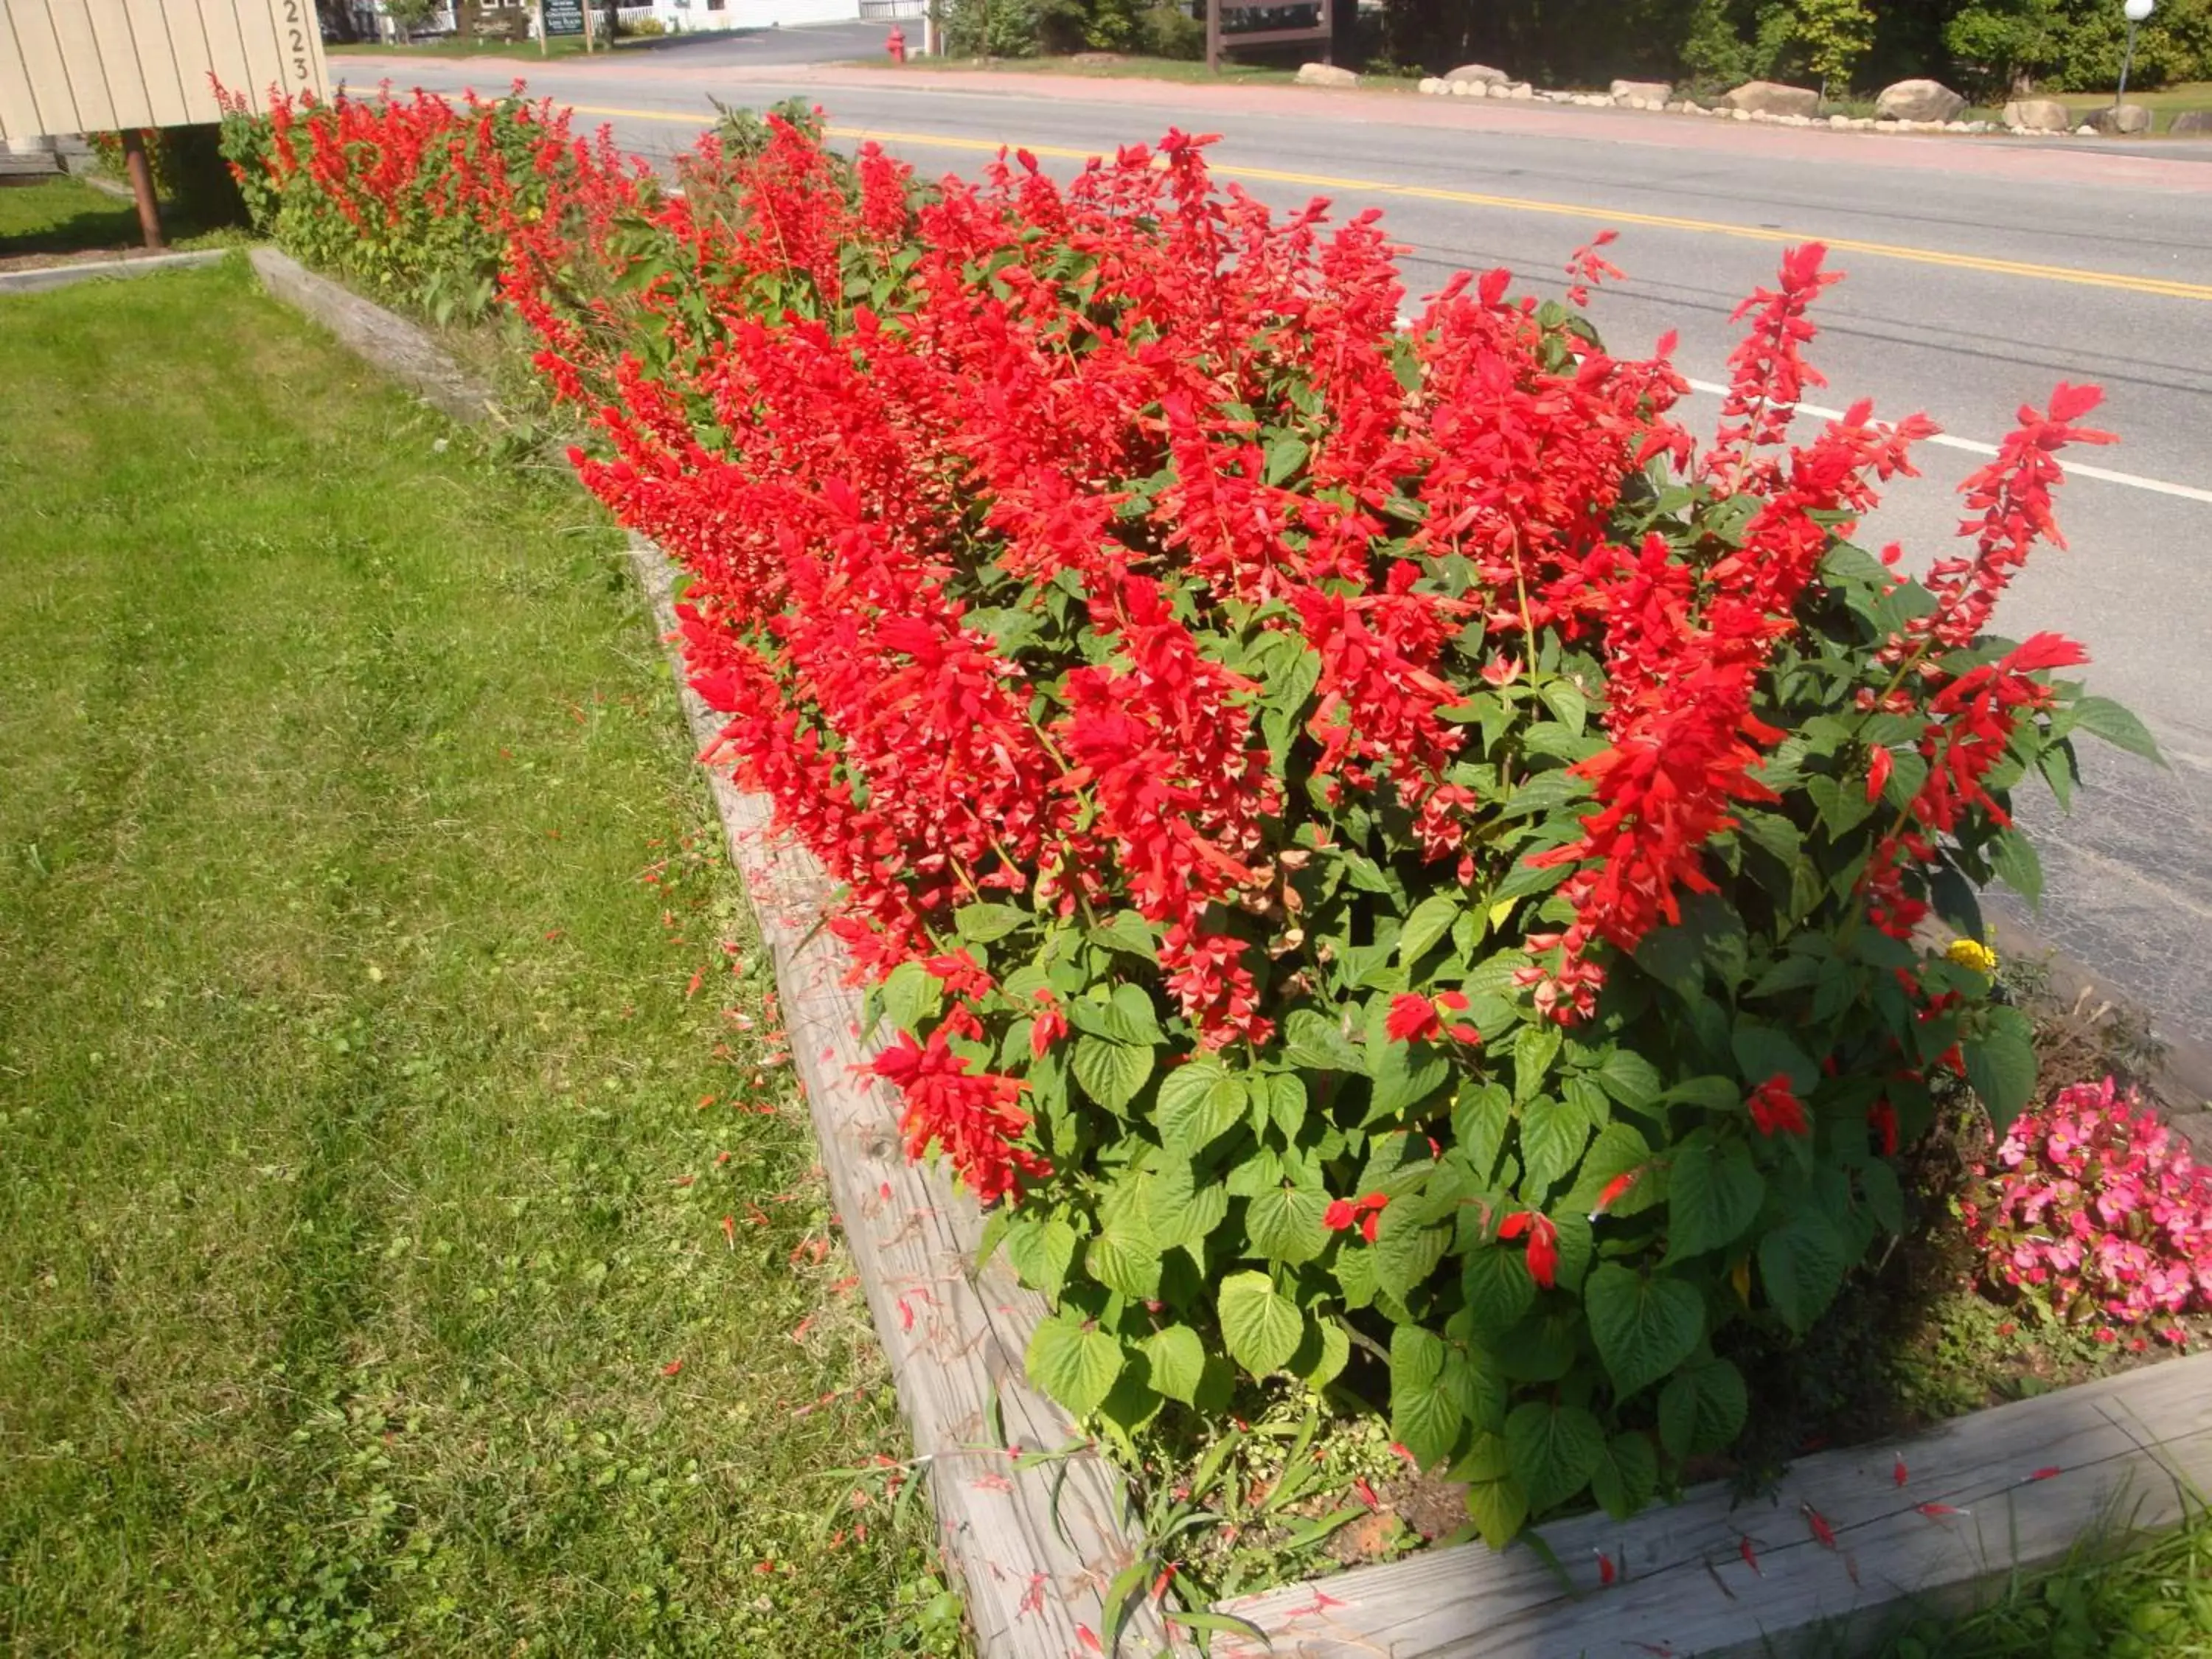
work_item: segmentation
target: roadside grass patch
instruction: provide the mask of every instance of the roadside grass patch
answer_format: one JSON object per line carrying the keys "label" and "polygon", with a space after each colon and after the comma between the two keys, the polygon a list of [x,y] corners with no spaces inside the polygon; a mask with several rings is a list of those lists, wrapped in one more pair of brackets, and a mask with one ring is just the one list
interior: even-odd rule
{"label": "roadside grass patch", "polygon": [[933,1577],[921,1505],[892,1520],[884,1466],[906,1455],[891,1390],[833,1222],[762,958],[615,532],[567,483],[514,473],[258,294],[239,263],[0,301],[0,492],[10,504],[0,559],[0,1646],[15,1653],[846,1654],[957,1650],[957,1609]]}

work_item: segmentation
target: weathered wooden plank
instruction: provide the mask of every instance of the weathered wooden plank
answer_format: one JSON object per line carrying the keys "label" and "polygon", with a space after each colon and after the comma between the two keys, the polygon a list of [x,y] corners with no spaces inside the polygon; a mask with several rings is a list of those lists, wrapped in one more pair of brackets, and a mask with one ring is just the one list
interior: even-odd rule
{"label": "weathered wooden plank", "polygon": [[[846,984],[850,958],[821,924],[830,898],[830,884],[811,854],[771,834],[769,803],[736,789],[720,768],[708,768],[729,844],[775,962],[793,1057],[808,1099],[834,1199],[895,1376],[918,1457],[927,1460],[945,1548],[964,1582],[969,1617],[982,1652],[997,1659],[1064,1659],[1097,1650],[1083,1640],[1103,1629],[1103,1593],[1133,1558],[1121,1478],[1079,1435],[1063,1411],[1026,1383],[1024,1353],[1046,1305],[995,1261],[977,1278],[969,1272],[983,1218],[944,1174],[905,1158],[895,1092],[865,1074],[860,994]],[[673,631],[671,563],[650,541],[632,537],[638,571],[662,633]],[[685,685],[684,704],[703,753],[716,743],[721,722]],[[1166,1643],[1166,1632],[1148,1609],[1133,1625],[1125,1651],[1152,1654]],[[1066,1459],[1018,1471],[1014,1453],[1076,1446]],[[988,1413],[995,1399],[1006,1443],[999,1444]]]}
{"label": "weathered wooden plank", "polygon": [[[1744,1656],[1792,1651],[1806,1632],[1868,1639],[1908,1605],[1956,1605],[1993,1576],[2053,1563],[2100,1529],[2167,1527],[2184,1513],[2182,1481],[2212,1487],[2212,1355],[2200,1355],[1974,1414],[1904,1443],[1825,1453],[1800,1461],[1774,1500],[1736,1506],[1717,1484],[1622,1525],[1598,1514],[1540,1528],[1570,1582],[1565,1583],[1527,1548],[1497,1555],[1480,1545],[1446,1549],[1243,1598],[1225,1606],[1271,1633],[1273,1659],[1540,1659],[1574,1655]],[[1215,1645],[1229,1659],[1258,1659],[1261,1650],[1231,1639]],[[1619,1571],[1612,1587],[1601,1585],[1601,1551]],[[1833,1534],[1832,1550],[1815,1535],[1815,1513]],[[1894,1474],[1901,1455],[1910,1478],[1900,1486]],[[1755,1571],[1741,1553],[1747,1538],[1758,1561]]]}

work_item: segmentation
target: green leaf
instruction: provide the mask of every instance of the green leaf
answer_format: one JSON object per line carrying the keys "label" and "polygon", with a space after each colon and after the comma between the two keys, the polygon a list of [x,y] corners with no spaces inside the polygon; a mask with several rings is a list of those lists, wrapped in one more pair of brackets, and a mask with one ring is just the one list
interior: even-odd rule
{"label": "green leaf", "polygon": [[885,980],[878,991],[884,1016],[896,1027],[910,1032],[916,1031],[924,1022],[934,1017],[941,1005],[942,984],[917,961],[902,963]]}
{"label": "green leaf", "polygon": [[1287,1187],[1262,1191],[1249,1200],[1245,1225],[1253,1249],[1267,1258],[1294,1265],[1315,1260],[1325,1250],[1330,1236],[1323,1223],[1328,1200],[1322,1192]]}
{"label": "green leaf", "polygon": [[1091,944],[1150,963],[1157,963],[1157,941],[1153,926],[1135,911],[1123,911],[1090,929],[1087,937]]}
{"label": "green leaf", "polygon": [[1265,483],[1272,488],[1282,486],[1305,462],[1309,447],[1303,439],[1289,433],[1279,433],[1268,440],[1264,449]]}
{"label": "green leaf", "polygon": [[1494,1172],[1512,1121],[1510,1098],[1504,1086],[1497,1083],[1468,1083],[1462,1087],[1453,1114],[1454,1136],[1480,1181],[1489,1181]]}
{"label": "green leaf", "polygon": [[1098,1105],[1117,1114],[1136,1097],[1150,1077],[1154,1064],[1152,1048],[1116,1042],[1088,1035],[1077,1037],[1072,1060],[1072,1070],[1085,1091]]}
{"label": "green leaf", "polygon": [[2102,696],[2082,696],[2069,706],[2072,727],[2094,733],[2111,744],[2162,765],[2163,758],[2154,738],[2140,720],[2123,705]]}
{"label": "green leaf", "polygon": [[1729,1361],[1713,1359],[1691,1364],[1677,1373],[1661,1392],[1658,1413],[1661,1442],[1670,1455],[1678,1460],[1727,1449],[1741,1432],[1747,1413],[1747,1392],[1741,1375]]}
{"label": "green leaf", "polygon": [[1423,1225],[1413,1204],[1402,1202],[1392,1204],[1382,1212],[1375,1242],[1369,1249],[1374,1261],[1375,1279],[1379,1288],[1402,1297],[1425,1281],[1439,1262],[1450,1241],[1452,1229],[1448,1226]]}
{"label": "green leaf", "polygon": [[1128,1044],[1145,1046],[1158,1044],[1164,1040],[1151,996],[1140,987],[1126,981],[1114,985],[1104,1016],[1104,1034],[1111,1039]]}
{"label": "green leaf", "polygon": [[1103,1231],[1088,1243],[1085,1258],[1086,1271],[1096,1282],[1124,1296],[1148,1300],[1158,1294],[1162,1263],[1158,1245],[1148,1230],[1131,1213],[1110,1218]]}
{"label": "green leaf", "polygon": [[1029,919],[1029,913],[1015,906],[999,902],[976,902],[959,907],[954,913],[955,932],[965,942],[982,944],[993,942],[1015,931]]}
{"label": "green leaf", "polygon": [[1296,1143],[1304,1123],[1309,1105],[1307,1088],[1304,1079],[1296,1074],[1279,1073],[1247,1079],[1247,1088],[1257,1091],[1264,1098],[1267,1114],[1288,1142]]}
{"label": "green leaf", "polygon": [[1969,1083],[1984,1104],[2000,1135],[2026,1108],[2033,1096],[2039,1072],[2030,1023],[2015,1008],[2000,1006],[1989,1009],[1987,1029],[1981,1036],[1966,1037],[1960,1044]]}
{"label": "green leaf", "polygon": [[1589,1113],[1580,1106],[1546,1097],[1529,1101],[1522,1108],[1519,1122],[1519,1146],[1523,1168],[1522,1194],[1532,1201],[1540,1201],[1548,1189],[1576,1170],[1588,1145],[1592,1126]]}
{"label": "green leaf", "polygon": [[1741,1143],[1693,1139],[1680,1147],[1672,1168],[1669,1187],[1669,1248],[1665,1260],[1669,1263],[1728,1245],[1741,1237],[1757,1216],[1765,1196],[1765,1182],[1753,1163],[1748,1149]]}
{"label": "green leaf", "polygon": [[1586,1486],[1603,1458],[1606,1438],[1595,1416],[1579,1407],[1532,1401],[1516,1408],[1507,1418],[1504,1434],[1512,1473],[1525,1491],[1531,1510],[1540,1514],[1573,1496]]}
{"label": "green leaf", "polygon": [[1624,1048],[1609,1050],[1590,1074],[1607,1095],[1621,1106],[1632,1109],[1646,1109],[1656,1100],[1662,1087],[1662,1079],[1654,1066],[1639,1054]]}
{"label": "green leaf", "polygon": [[1416,1325],[1398,1325],[1393,1332],[1390,1346],[1390,1411],[1393,1436],[1412,1453],[1419,1468],[1430,1468],[1451,1454],[1463,1417],[1460,1398],[1443,1381],[1446,1349],[1442,1339]]}
{"label": "green leaf", "polygon": [[1743,1020],[1735,1027],[1731,1040],[1734,1054],[1746,1080],[1754,1087],[1779,1073],[1787,1077],[1794,1091],[1802,1096],[1808,1094],[1820,1085],[1820,1069],[1790,1036],[1776,1028]]}
{"label": "green leaf", "polygon": [[1855,780],[1838,780],[1817,775],[1806,781],[1805,788],[1832,842],[1839,842],[1874,811],[1874,803],[1869,800],[1864,787]]}
{"label": "green leaf", "polygon": [[1261,1377],[1281,1369],[1297,1349],[1304,1330],[1304,1317],[1296,1304],[1278,1293],[1269,1275],[1262,1272],[1245,1272],[1228,1275],[1220,1286],[1216,1301],[1224,1339],[1231,1357],[1251,1375]]}
{"label": "green leaf", "polygon": [[1158,1090],[1156,1115],[1162,1146],[1170,1152],[1193,1158],[1243,1119],[1247,1098],[1243,1085],[1217,1058],[1200,1054],[1165,1073]]}
{"label": "green leaf", "polygon": [[1803,1334],[1833,1298],[1849,1263],[1844,1243],[1832,1224],[1820,1212],[1802,1210],[1790,1222],[1760,1238],[1758,1252],[1761,1283],[1773,1308],[1794,1333]]}
{"label": "green leaf", "polygon": [[1397,941],[1398,962],[1410,969],[1450,930],[1462,911],[1462,902],[1456,892],[1444,891],[1433,894],[1420,902],[1407,918]]}
{"label": "green leaf", "polygon": [[1300,1350],[1290,1363],[1294,1371],[1313,1389],[1323,1389],[1342,1371],[1350,1357],[1350,1340],[1343,1327],[1332,1318],[1315,1321],[1310,1339],[1302,1342]]}
{"label": "green leaf", "polygon": [[2039,857],[2032,841],[2015,828],[2001,833],[1990,848],[1990,866],[1995,875],[2033,906],[2039,906],[2044,889],[2044,874]]}
{"label": "green leaf", "polygon": [[1288,1014],[1285,1029],[1286,1058],[1301,1067],[1365,1075],[1368,1065],[1358,1047],[1344,1033],[1338,1022],[1310,1009],[1298,1008]]}
{"label": "green leaf", "polygon": [[1538,689],[1538,695],[1559,721],[1577,735],[1583,730],[1588,713],[1588,701],[1578,687],[1571,681],[1561,678],[1551,678],[1543,682]]}
{"label": "green leaf", "polygon": [[1474,1249],[1464,1259],[1462,1279],[1465,1309],[1478,1336],[1493,1342],[1516,1327],[1535,1304],[1536,1287],[1526,1267],[1522,1249],[1493,1243]]}
{"label": "green leaf", "polygon": [[1473,1482],[1468,1486],[1466,1500],[1469,1515],[1486,1543],[1495,1551],[1503,1551],[1520,1534],[1529,1513],[1528,1500],[1519,1482],[1509,1475],[1502,1478]]}
{"label": "green leaf", "polygon": [[1204,1345],[1197,1333],[1187,1325],[1170,1325],[1152,1334],[1140,1345],[1148,1359],[1150,1387],[1187,1405],[1194,1405],[1205,1367],[1206,1355]]}
{"label": "green leaf", "polygon": [[1594,1342],[1621,1399],[1633,1395],[1674,1370],[1695,1349],[1705,1330],[1704,1300],[1695,1288],[1682,1280],[1662,1275],[1649,1279],[1623,1266],[1607,1262],[1592,1272],[1585,1288],[1585,1303]]}
{"label": "green leaf", "polygon": [[1427,1047],[1389,1040],[1378,1017],[1369,1044],[1367,1069],[1373,1079],[1370,1103],[1364,1122],[1370,1125],[1399,1117],[1430,1099],[1450,1080],[1450,1062]]}
{"label": "green leaf", "polygon": [[1657,1455],[1650,1441],[1642,1434],[1623,1433],[1608,1441],[1604,1455],[1590,1480],[1594,1497],[1613,1519],[1625,1522],[1649,1504],[1656,1491],[1659,1473]]}
{"label": "green leaf", "polygon": [[1033,1221],[1018,1215],[1003,1244],[1006,1256],[1023,1281],[1045,1296],[1050,1301],[1059,1301],[1078,1242],[1073,1229],[1058,1216]]}
{"label": "green leaf", "polygon": [[1121,1372],[1125,1358],[1120,1342],[1099,1330],[1085,1330],[1079,1321],[1063,1315],[1040,1322],[1027,1349],[1027,1369],[1030,1380],[1076,1417],[1088,1416],[1098,1407]]}
{"label": "green leaf", "polygon": [[1513,1049],[1515,1102],[1525,1103],[1540,1092],[1562,1048],[1563,1032],[1548,1022],[1522,1026],[1516,1034]]}

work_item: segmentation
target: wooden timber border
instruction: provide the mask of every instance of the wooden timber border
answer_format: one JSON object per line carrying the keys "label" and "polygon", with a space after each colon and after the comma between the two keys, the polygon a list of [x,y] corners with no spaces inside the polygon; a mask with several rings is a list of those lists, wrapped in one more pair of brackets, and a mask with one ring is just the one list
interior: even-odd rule
{"label": "wooden timber border", "polygon": [[[1223,1603],[1268,1633],[1271,1647],[1217,1635],[1220,1659],[1592,1659],[1755,1656],[1863,1649],[1909,1610],[1957,1611],[1994,1580],[2056,1563],[2077,1547],[2174,1524],[2212,1483],[2212,1354],[2167,1362],[1966,1417],[1909,1440],[1819,1454],[1797,1462],[1772,1498],[1737,1504],[1717,1484],[1624,1523],[1590,1515],[1538,1528],[1550,1553],[1455,1546]],[[811,856],[771,833],[769,804],[706,769],[730,849],[773,956],[786,1022],[833,1194],[933,1498],[947,1556],[962,1579],[979,1648],[988,1659],[1083,1659],[1097,1653],[1106,1587],[1135,1557],[1121,1480],[1054,1404],[1026,1385],[1023,1354],[1045,1306],[1000,1263],[972,1272],[982,1218],[939,1171],[906,1159],[891,1091],[860,1073],[860,994],[846,984],[846,955],[820,924],[833,895]],[[494,402],[422,330],[264,246],[251,258],[270,290],[464,423],[490,422]],[[651,542],[632,537],[632,562],[660,634],[674,630],[675,569]],[[1123,1655],[1158,1654],[1170,1635],[1147,1603],[1123,1636]],[[695,739],[707,750],[720,723],[686,684],[672,647],[669,655]],[[1066,1452],[1023,1468],[1019,1452]]]}
{"label": "wooden timber border", "polygon": [[[1270,1633],[1273,1659],[1628,1659],[1639,1655],[1725,1656],[1862,1650],[1911,1611],[1960,1612],[1993,1580],[2057,1563],[2078,1546],[2174,1524],[2212,1485],[2212,1354],[2172,1360],[1967,1416],[1909,1439],[1814,1455],[1796,1462],[1772,1499],[1735,1504],[1718,1483],[1621,1524],[1595,1514],[1539,1528],[1560,1571],[1524,1547],[1498,1555],[1480,1544],[1437,1550],[1240,1599],[1226,1606]],[[1258,1659],[1255,1644],[1216,1642],[1225,1659]],[[1601,1553],[1616,1575],[1606,1586]]]}

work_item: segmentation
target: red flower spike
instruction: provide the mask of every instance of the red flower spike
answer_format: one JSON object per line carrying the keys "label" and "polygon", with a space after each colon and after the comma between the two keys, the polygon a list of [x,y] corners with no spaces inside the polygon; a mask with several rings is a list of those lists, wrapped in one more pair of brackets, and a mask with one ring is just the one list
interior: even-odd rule
{"label": "red flower spike", "polygon": [[1590,1218],[1594,1221],[1608,1211],[1611,1206],[1634,1187],[1642,1176],[1642,1169],[1636,1169],[1614,1176],[1601,1189]]}
{"label": "red flower spike", "polygon": [[1740,1534],[1740,1553],[1745,1564],[1757,1575],[1763,1577],[1763,1570],[1760,1566],[1753,1542],[1747,1534]]}
{"label": "red flower spike", "polygon": [[1617,1575],[1617,1570],[1611,1558],[1602,1551],[1595,1551],[1601,1587],[1608,1587],[1614,1583]]}
{"label": "red flower spike", "polygon": [[1531,1211],[1511,1214],[1498,1224],[1498,1238],[1507,1243],[1527,1236],[1526,1262],[1532,1278],[1541,1289],[1554,1287],[1558,1261],[1557,1231],[1555,1224],[1540,1212]]}
{"label": "red flower spike", "polygon": [[1778,1073],[1757,1086],[1746,1099],[1751,1117],[1761,1133],[1770,1138],[1780,1132],[1803,1136],[1810,1131],[1802,1104],[1793,1092],[1788,1077]]}
{"label": "red flower spike", "polygon": [[1834,1552],[1838,1547],[1836,1537],[1831,1526],[1809,1503],[1802,1503],[1801,1507],[1814,1536],[1826,1548]]}
{"label": "red flower spike", "polygon": [[1893,1474],[1894,1486],[1901,1488],[1909,1482],[1909,1472],[1906,1463],[1901,1454],[1896,1454]]}

